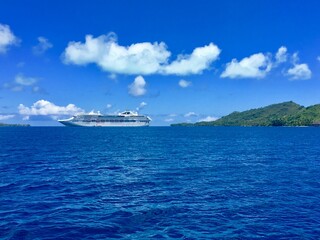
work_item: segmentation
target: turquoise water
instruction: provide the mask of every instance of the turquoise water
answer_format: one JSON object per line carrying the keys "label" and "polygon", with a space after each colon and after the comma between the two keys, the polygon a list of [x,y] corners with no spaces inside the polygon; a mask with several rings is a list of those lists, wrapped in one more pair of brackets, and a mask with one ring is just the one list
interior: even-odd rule
{"label": "turquoise water", "polygon": [[320,128],[253,128],[219,127],[178,128],[162,127],[136,128],[100,128],[33,127],[29,128],[0,128],[0,238],[7,239],[101,239],[112,238],[135,239],[165,238],[196,239],[229,238],[304,238],[315,239],[320,237]]}

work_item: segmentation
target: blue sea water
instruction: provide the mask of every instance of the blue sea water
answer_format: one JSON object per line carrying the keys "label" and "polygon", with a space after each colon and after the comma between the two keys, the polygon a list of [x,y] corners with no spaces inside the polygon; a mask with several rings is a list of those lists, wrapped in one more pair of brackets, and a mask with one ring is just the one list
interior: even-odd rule
{"label": "blue sea water", "polygon": [[262,128],[216,127],[180,128],[160,127],[138,128],[99,128],[32,127],[28,128],[0,128],[0,239],[109,239],[113,238],[134,239],[218,239],[232,238],[315,239],[320,238],[320,128]]}

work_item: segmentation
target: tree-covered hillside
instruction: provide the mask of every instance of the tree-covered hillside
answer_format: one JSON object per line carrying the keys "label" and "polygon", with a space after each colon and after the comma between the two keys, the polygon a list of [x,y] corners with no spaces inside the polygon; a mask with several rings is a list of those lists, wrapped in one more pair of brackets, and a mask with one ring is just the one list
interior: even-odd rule
{"label": "tree-covered hillside", "polygon": [[215,121],[209,122],[198,122],[193,124],[187,123],[172,124],[171,126],[309,126],[316,125],[320,123],[320,104],[312,106],[306,108],[291,101],[282,103],[270,105],[262,108],[253,109],[241,112],[234,112]]}

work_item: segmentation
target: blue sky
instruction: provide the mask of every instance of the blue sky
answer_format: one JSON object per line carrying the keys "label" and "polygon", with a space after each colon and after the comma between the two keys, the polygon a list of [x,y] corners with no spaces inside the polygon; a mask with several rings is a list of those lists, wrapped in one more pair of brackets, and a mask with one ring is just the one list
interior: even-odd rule
{"label": "blue sky", "polygon": [[0,1],[0,122],[17,123],[29,123],[33,125],[59,125],[56,119],[84,111],[99,110],[104,113],[112,113],[128,109],[137,110],[141,113],[150,115],[153,120],[152,125],[168,125],[175,122],[193,122],[201,120],[213,120],[229,113],[291,100],[305,106],[320,103],[320,42],[319,19],[320,5],[319,1],[202,1],[138,1],[45,1],[27,1]]}

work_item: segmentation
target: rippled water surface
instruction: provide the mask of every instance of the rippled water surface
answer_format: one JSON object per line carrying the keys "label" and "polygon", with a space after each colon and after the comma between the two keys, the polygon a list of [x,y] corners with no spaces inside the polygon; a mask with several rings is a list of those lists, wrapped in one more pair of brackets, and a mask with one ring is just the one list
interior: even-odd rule
{"label": "rippled water surface", "polygon": [[178,238],[182,239],[243,238],[311,238],[315,239],[320,237],[320,128],[254,128],[218,127],[180,128],[160,127],[138,128],[102,128],[33,127],[29,128],[0,128],[0,239],[104,239],[108,238],[145,239]]}

